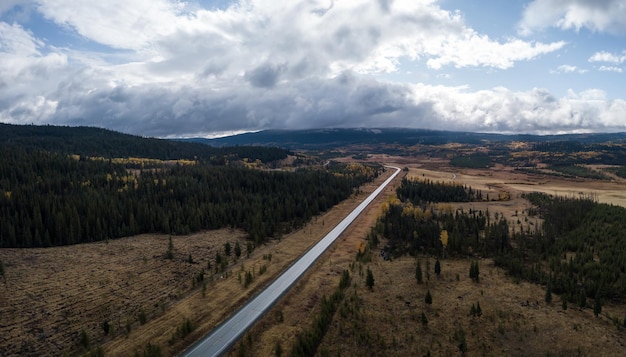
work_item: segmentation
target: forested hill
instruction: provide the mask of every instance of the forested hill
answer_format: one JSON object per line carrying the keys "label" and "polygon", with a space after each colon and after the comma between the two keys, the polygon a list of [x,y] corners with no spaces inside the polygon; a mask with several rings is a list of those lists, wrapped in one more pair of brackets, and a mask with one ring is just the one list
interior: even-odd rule
{"label": "forested hill", "polygon": [[214,146],[243,145],[267,145],[278,146],[293,149],[326,149],[349,145],[362,144],[439,145],[448,143],[477,144],[488,142],[519,141],[526,142],[539,142],[571,141],[588,143],[613,142],[626,142],[626,133],[575,134],[567,135],[549,135],[543,136],[522,134],[518,135],[508,135],[481,133],[443,131],[420,129],[394,128],[378,128],[374,129],[354,128],[336,129],[282,130],[269,130],[213,139],[194,138],[187,141],[207,143]]}
{"label": "forested hill", "polygon": [[146,138],[93,127],[38,126],[34,125],[13,125],[0,123],[0,147],[17,147],[23,149],[33,149],[91,157],[118,158],[138,157],[164,160],[197,159],[221,163],[230,158],[258,160],[268,162],[282,159],[287,157],[288,151],[274,147],[252,147],[246,146],[217,148],[198,143],[152,138]]}

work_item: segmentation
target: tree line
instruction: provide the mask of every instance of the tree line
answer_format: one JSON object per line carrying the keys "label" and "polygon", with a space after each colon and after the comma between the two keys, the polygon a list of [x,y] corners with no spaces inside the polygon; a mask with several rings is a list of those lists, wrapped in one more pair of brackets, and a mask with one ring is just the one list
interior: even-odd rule
{"label": "tree line", "polygon": [[111,239],[143,233],[185,234],[200,230],[228,227],[244,229],[256,243],[302,226],[313,216],[323,212],[352,194],[355,188],[378,175],[380,167],[363,170],[302,170],[295,172],[264,171],[230,166],[215,166],[201,163],[130,172],[123,165],[104,160],[78,160],[63,154],[5,147],[0,150],[3,159],[0,163],[0,247],[39,247],[65,245]]}
{"label": "tree line", "polygon": [[416,180],[404,178],[401,183],[401,185],[397,190],[397,195],[400,200],[405,201],[409,201],[416,205],[423,205],[428,203],[443,202],[462,202],[481,201],[483,198],[481,190],[475,190],[469,187],[458,184],[450,184],[443,182],[437,182],[430,180]]}
{"label": "tree line", "polygon": [[[455,210],[433,205],[416,206],[410,201],[403,202],[398,200],[387,205],[369,236],[374,243],[383,237],[389,241],[384,249],[391,255],[426,253],[438,255],[448,255],[492,257],[497,265],[506,269],[510,275],[547,286],[547,290],[561,295],[565,306],[569,302],[581,307],[588,307],[591,298],[594,302],[594,309],[601,309],[601,301],[611,301],[623,303],[626,297],[626,210],[622,207],[597,203],[593,196],[567,197],[554,197],[546,194],[534,193],[523,196],[532,203],[534,211],[543,219],[543,223],[534,225],[534,229],[512,229],[506,219],[488,212]],[[448,185],[451,195],[458,189],[452,185]],[[419,198],[413,202],[423,202]],[[401,187],[397,194],[401,196]]]}

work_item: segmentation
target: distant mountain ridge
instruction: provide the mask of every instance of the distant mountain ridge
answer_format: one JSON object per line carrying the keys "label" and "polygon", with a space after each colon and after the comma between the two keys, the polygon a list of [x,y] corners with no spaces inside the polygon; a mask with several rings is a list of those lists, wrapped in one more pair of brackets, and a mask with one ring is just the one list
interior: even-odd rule
{"label": "distant mountain ridge", "polygon": [[281,130],[268,130],[212,139],[198,138],[183,139],[186,141],[197,142],[215,146],[251,145],[283,147],[290,150],[299,149],[328,149],[341,146],[362,144],[439,145],[448,143],[477,144],[488,142],[514,141],[537,142],[573,141],[589,143],[610,142],[626,142],[626,133],[569,134],[561,135],[548,135],[544,136],[523,134],[515,134],[511,135],[499,134],[443,131],[420,129],[390,128],[358,128],[346,129],[334,128],[332,129]]}
{"label": "distant mountain ridge", "polygon": [[267,147],[261,148],[240,147],[232,148],[207,146],[206,143],[192,142],[144,137],[116,132],[111,130],[93,127],[83,127],[23,125],[0,124],[0,148],[8,146],[26,149],[33,149],[92,157],[118,158],[136,157],[166,160],[174,160],[185,159],[189,160],[202,159],[217,163],[223,161],[221,157],[249,158],[253,160],[258,159],[264,162],[279,160],[286,157],[288,153],[285,149]]}

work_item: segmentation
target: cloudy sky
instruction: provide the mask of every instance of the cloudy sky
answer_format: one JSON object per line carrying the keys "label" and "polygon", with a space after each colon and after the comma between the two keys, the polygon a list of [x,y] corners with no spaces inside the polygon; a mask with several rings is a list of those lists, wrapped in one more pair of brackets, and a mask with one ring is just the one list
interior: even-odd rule
{"label": "cloudy sky", "polygon": [[299,129],[325,127],[405,127],[489,132],[558,133],[626,131],[626,3],[621,0],[266,0],[103,0],[0,0],[0,122],[22,124],[92,125],[148,137],[202,136],[274,128]]}

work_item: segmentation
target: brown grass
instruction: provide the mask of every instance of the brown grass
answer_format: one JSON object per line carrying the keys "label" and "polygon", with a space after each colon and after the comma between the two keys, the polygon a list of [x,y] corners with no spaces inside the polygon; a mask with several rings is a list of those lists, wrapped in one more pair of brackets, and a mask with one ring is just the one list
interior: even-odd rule
{"label": "brown grass", "polygon": [[[433,356],[460,355],[457,336],[462,329],[467,341],[468,355],[515,356],[576,356],[581,355],[622,356],[626,341],[624,328],[616,326],[613,319],[622,323],[626,313],[626,306],[604,305],[602,314],[596,319],[591,309],[580,310],[574,305],[563,311],[559,296],[554,295],[551,305],[544,302],[545,290],[541,286],[512,280],[490,260],[480,260],[481,281],[476,284],[469,279],[470,259],[442,259],[442,275],[438,279],[434,273],[434,257],[421,256],[422,270],[426,270],[426,261],[430,260],[430,282],[419,286],[414,278],[415,258],[407,256],[391,261],[385,261],[374,251],[371,262],[362,264],[355,261],[356,253],[379,212],[380,199],[344,233],[303,278],[247,335],[229,354],[237,355],[243,347],[246,356],[269,356],[275,354],[276,345],[280,344],[284,355],[288,355],[298,334],[309,328],[320,310],[322,297],[331,295],[337,287],[343,269],[351,269],[353,286],[346,291],[347,311],[359,311],[356,315],[335,313],[331,326],[318,350],[318,354],[334,356],[421,356],[430,351]],[[453,171],[435,166],[424,169],[413,166],[409,174],[441,180],[452,180],[451,172],[456,172],[455,181],[496,194],[502,191],[509,192],[511,200],[457,205],[464,208],[489,209],[492,214],[503,214],[512,221],[516,211],[523,222],[528,202],[518,197],[521,191],[515,189],[515,184],[532,184],[534,178],[515,173],[502,167],[491,170]],[[562,183],[571,189],[606,189],[607,186],[563,180],[555,185]],[[373,271],[375,282],[373,292],[366,288],[364,271],[369,267]],[[470,317],[471,305],[480,302],[482,317]],[[429,306],[423,301],[427,290],[431,291],[434,303]],[[423,311],[430,322],[423,327],[420,317]],[[522,223],[525,230],[530,223]]]}

